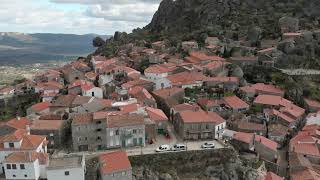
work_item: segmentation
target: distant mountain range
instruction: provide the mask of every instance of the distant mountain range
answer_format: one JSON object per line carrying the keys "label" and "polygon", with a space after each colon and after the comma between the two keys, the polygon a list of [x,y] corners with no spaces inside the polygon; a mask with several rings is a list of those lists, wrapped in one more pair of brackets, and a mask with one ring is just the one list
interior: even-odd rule
{"label": "distant mountain range", "polygon": [[4,32],[0,32],[0,65],[11,65],[26,64],[46,62],[51,61],[66,60],[74,58],[80,56],[86,56],[96,49],[92,45],[92,40],[97,36],[101,36],[104,40],[110,36],[103,35],[89,34],[84,35],[64,34],[53,34],[43,33],[30,34],[20,33]]}

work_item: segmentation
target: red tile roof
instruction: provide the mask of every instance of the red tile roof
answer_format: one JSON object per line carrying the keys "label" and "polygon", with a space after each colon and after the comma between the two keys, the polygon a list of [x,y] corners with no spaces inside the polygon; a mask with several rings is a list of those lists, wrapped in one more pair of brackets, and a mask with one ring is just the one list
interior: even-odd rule
{"label": "red tile roof", "polygon": [[278,106],[282,106],[284,107],[289,105],[293,103],[292,102],[280,96],[270,95],[260,95],[255,98],[254,103],[259,104],[269,105]]}
{"label": "red tile roof", "polygon": [[27,124],[28,125],[31,125],[31,121],[25,117],[19,117],[12,119],[7,122],[6,124],[11,127],[18,129],[26,129]]}
{"label": "red tile roof", "polygon": [[254,138],[253,134],[249,133],[240,132],[236,132],[233,136],[233,139],[243,142],[248,143],[248,144],[253,143],[253,136]]}
{"label": "red tile roof", "polygon": [[176,68],[175,66],[159,65],[154,65],[152,66],[151,66],[146,69],[145,69],[144,73],[151,73],[160,74],[173,72]]}
{"label": "red tile roof", "polygon": [[247,108],[245,109],[249,108],[249,105],[245,102],[236,96],[231,96],[227,97],[224,97],[223,100],[227,105],[234,109],[243,109]]}
{"label": "red tile roof", "polygon": [[227,83],[225,82],[239,83],[239,78],[237,77],[207,77],[206,80],[208,82],[214,82]]}
{"label": "red tile roof", "polygon": [[320,110],[320,102],[318,101],[305,98],[304,101],[305,99],[306,104],[312,108],[316,108],[316,109]]}
{"label": "red tile roof", "polygon": [[316,171],[310,168],[307,168],[305,169],[293,171],[290,175],[291,175],[291,180],[319,180],[320,178],[320,174]]}
{"label": "red tile roof", "polygon": [[73,119],[72,124],[75,125],[83,125],[91,123],[93,119],[93,114],[91,113],[87,113],[83,114],[77,114]]}
{"label": "red tile roof", "polygon": [[139,114],[124,114],[120,116],[117,114],[108,114],[107,119],[107,127],[110,128],[120,127],[133,126],[144,125],[144,116]]}
{"label": "red tile roof", "polygon": [[185,111],[179,112],[181,119],[184,123],[215,123],[219,124],[225,121],[224,120],[223,118],[222,118],[217,114],[213,112],[206,112],[202,110],[198,110],[200,111]]}
{"label": "red tile roof", "polygon": [[193,51],[189,53],[190,57],[194,60],[199,62],[204,61],[224,61],[225,59],[218,56],[209,56],[201,52],[195,51]]}
{"label": "red tile roof", "polygon": [[157,96],[161,97],[165,99],[170,98],[168,97],[176,95],[178,93],[184,93],[184,89],[175,87],[171,88],[167,88],[154,91],[153,90],[153,94],[155,94]]}
{"label": "red tile roof", "polygon": [[266,147],[272,150],[277,151],[278,145],[277,143],[263,136],[257,135],[255,135],[255,141],[260,143]]}
{"label": "red tile roof", "polygon": [[157,109],[149,107],[147,107],[145,108],[151,120],[158,122],[161,121],[168,121],[168,118],[161,109]]}
{"label": "red tile roof", "polygon": [[183,72],[168,76],[167,79],[170,80],[172,85],[174,86],[187,85],[194,84],[200,82],[201,82],[207,79],[206,75],[205,77],[201,72]]}
{"label": "red tile roof", "polygon": [[103,154],[99,156],[100,169],[100,173],[103,175],[121,171],[130,170],[131,168],[131,164],[129,160],[126,152],[122,151],[118,151],[114,152]]}
{"label": "red tile roof", "polygon": [[284,91],[281,89],[273,85],[269,84],[260,83],[256,83],[256,84],[246,86],[239,88],[243,91],[248,92],[255,92],[257,94],[264,94],[275,95],[282,96],[284,95]]}
{"label": "red tile roof", "polygon": [[272,172],[267,172],[266,175],[265,175],[263,180],[284,180],[284,177],[281,177],[277,175]]}
{"label": "red tile roof", "polygon": [[64,124],[65,124],[65,121],[63,120],[36,120],[38,121],[34,121],[32,125],[30,127],[31,130],[58,130],[62,129]]}
{"label": "red tile roof", "polygon": [[49,102],[40,102],[42,103],[38,103],[30,107],[33,109],[33,110],[39,112],[44,110],[48,108],[50,108],[48,107],[52,104]]}
{"label": "red tile roof", "polygon": [[46,153],[40,153],[33,151],[35,152],[14,152],[9,155],[5,158],[4,163],[24,163],[33,162],[37,160],[38,159],[40,164],[47,164],[49,160],[49,155]]}

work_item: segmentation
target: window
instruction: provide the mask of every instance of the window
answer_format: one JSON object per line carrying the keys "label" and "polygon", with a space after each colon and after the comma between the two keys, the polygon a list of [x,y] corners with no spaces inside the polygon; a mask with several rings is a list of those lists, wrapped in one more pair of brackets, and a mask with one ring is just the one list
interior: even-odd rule
{"label": "window", "polygon": [[78,127],[78,131],[80,131],[80,127]]}
{"label": "window", "polygon": [[78,137],[78,142],[82,141],[81,140],[81,137]]}
{"label": "window", "polygon": [[101,137],[99,136],[98,135],[97,140],[101,140]]}
{"label": "window", "polygon": [[116,130],[115,134],[118,135],[119,135],[119,130]]}
{"label": "window", "polygon": [[17,169],[17,168],[16,164],[12,164],[12,169]]}
{"label": "window", "polygon": [[69,171],[66,171],[64,172],[65,176],[66,176],[70,175]]}
{"label": "window", "polygon": [[16,175],[11,175],[14,177],[16,177]]}
{"label": "window", "polygon": [[136,134],[137,132],[137,130],[135,128],[133,131],[133,134]]}
{"label": "window", "polygon": [[9,143],[9,147],[12,148],[14,148],[14,143]]}
{"label": "window", "polygon": [[85,141],[87,141],[87,137],[85,137]]}
{"label": "window", "polygon": [[50,137],[53,137],[55,135],[52,133],[50,133]]}
{"label": "window", "polygon": [[102,122],[101,121],[97,121],[96,124],[101,124]]}
{"label": "window", "polygon": [[25,173],[24,177],[28,177]]}
{"label": "window", "polygon": [[20,164],[20,169],[25,169],[25,165],[24,164]]}
{"label": "window", "polygon": [[11,164],[7,164],[7,169],[11,169]]}
{"label": "window", "polygon": [[122,176],[125,176],[126,174],[126,172],[124,170],[122,173]]}
{"label": "window", "polygon": [[112,130],[110,132],[110,136],[113,136],[114,134]]}
{"label": "window", "polygon": [[98,130],[97,128],[97,132],[101,132],[102,130],[100,127]]}
{"label": "window", "polygon": [[95,95],[95,93],[93,91],[92,94],[93,98]]}

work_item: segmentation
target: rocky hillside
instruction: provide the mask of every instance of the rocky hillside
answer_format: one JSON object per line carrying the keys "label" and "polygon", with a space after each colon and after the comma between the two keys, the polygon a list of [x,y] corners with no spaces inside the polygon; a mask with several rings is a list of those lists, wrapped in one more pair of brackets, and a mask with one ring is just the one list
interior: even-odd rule
{"label": "rocky hillside", "polygon": [[253,164],[248,163],[250,166],[245,165],[239,158],[237,154],[234,150],[225,148],[227,149],[222,149],[203,151],[193,151],[174,153],[170,153],[151,155],[135,156],[131,156],[130,160],[133,167],[133,176],[135,180],[171,180],[194,179],[204,179],[202,180],[211,179],[234,180],[259,180],[261,175],[257,169],[250,167]]}
{"label": "rocky hillside", "polygon": [[189,33],[207,33],[210,35],[219,35],[219,34],[231,37],[242,37],[246,35],[251,26],[256,26],[260,28],[264,37],[278,37],[280,32],[278,27],[279,19],[287,16],[299,19],[298,23],[295,19],[290,19],[283,23],[289,23],[294,29],[299,24],[302,29],[312,29],[319,26],[320,8],[320,2],[316,0],[232,0],[163,0],[153,18],[151,23],[146,27],[153,32],[164,34],[168,36],[183,36]]}

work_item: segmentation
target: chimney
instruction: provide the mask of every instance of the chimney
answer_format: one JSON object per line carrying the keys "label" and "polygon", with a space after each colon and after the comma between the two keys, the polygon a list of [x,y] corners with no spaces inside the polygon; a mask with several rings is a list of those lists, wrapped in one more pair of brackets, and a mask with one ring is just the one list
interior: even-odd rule
{"label": "chimney", "polygon": [[26,125],[26,130],[28,135],[30,135],[30,126],[28,125]]}

